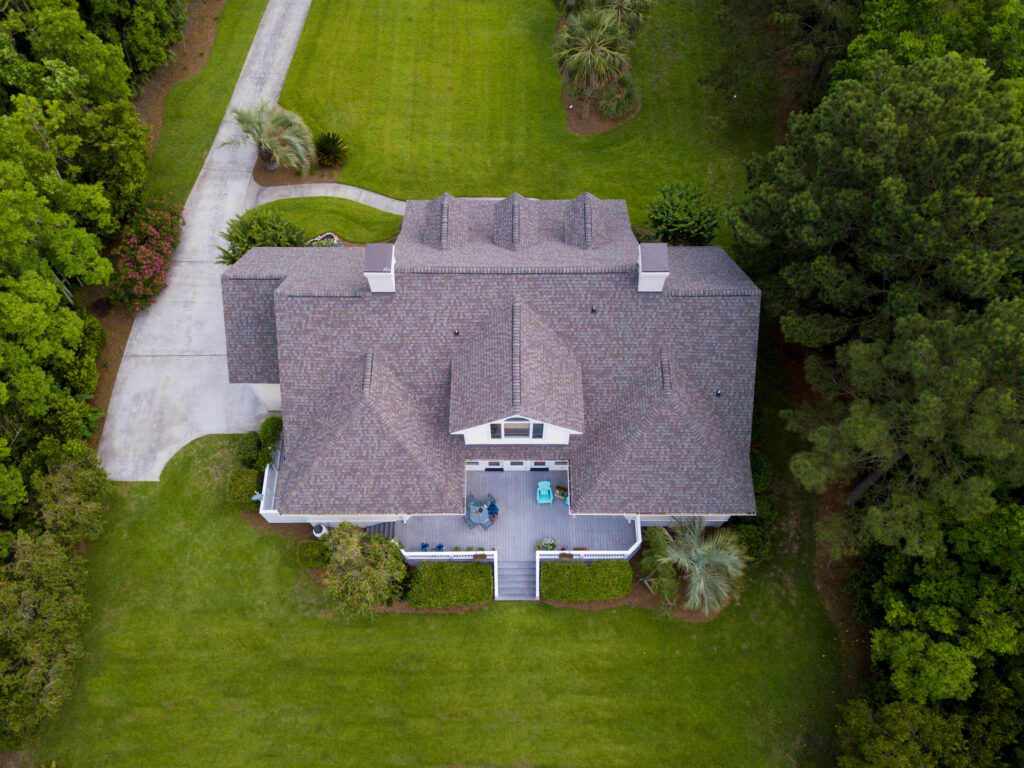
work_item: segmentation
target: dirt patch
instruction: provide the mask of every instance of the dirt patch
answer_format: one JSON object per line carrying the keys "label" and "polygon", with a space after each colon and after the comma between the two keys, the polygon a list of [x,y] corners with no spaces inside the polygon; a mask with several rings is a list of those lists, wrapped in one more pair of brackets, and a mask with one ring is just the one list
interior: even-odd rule
{"label": "dirt patch", "polygon": [[314,168],[309,174],[301,175],[291,169],[279,168],[273,171],[267,171],[258,159],[253,170],[253,179],[262,186],[283,186],[301,184],[328,183],[336,183],[341,169],[337,168]]}
{"label": "dirt patch", "polygon": [[[238,513],[241,517],[251,528],[261,531],[278,533],[296,541],[311,540],[315,539],[312,532],[312,527],[308,524],[268,523],[257,510],[239,510]],[[315,569],[306,569],[316,573]]]}
{"label": "dirt patch", "polygon": [[[76,293],[76,302],[97,318],[106,331],[108,338],[97,359],[98,381],[90,404],[106,412],[109,407],[110,399],[119,368],[131,331],[136,313],[129,307],[113,304],[108,297],[109,288],[105,286],[90,286]],[[98,449],[106,417],[100,419],[96,430],[88,442],[93,449]]]}
{"label": "dirt patch", "polygon": [[573,97],[568,88],[564,87],[562,97],[569,132],[575,135],[595,135],[611,130],[630,120],[638,114],[643,104],[638,104],[635,110],[621,118],[615,119],[604,116],[597,107],[593,99],[590,99],[589,115],[584,118],[586,100]]}
{"label": "dirt patch", "polygon": [[228,0],[196,0],[187,7],[188,16],[183,32],[183,39],[170,49],[168,63],[154,71],[150,78],[141,88],[134,103],[141,120],[150,127],[150,154],[154,150],[162,129],[164,104],[168,93],[173,86],[191,77],[201,71],[207,62],[215,38],[217,22]]}

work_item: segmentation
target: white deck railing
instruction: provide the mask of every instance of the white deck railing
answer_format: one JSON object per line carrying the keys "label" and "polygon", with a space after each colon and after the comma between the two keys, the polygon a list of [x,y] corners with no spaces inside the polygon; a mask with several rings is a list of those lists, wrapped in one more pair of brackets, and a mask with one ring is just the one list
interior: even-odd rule
{"label": "white deck railing", "polygon": [[474,551],[409,551],[402,549],[401,552],[403,556],[410,565],[415,565],[419,562],[442,561],[450,561],[463,562],[472,561],[491,562],[493,566],[493,585],[495,598],[497,598],[499,585],[498,566],[498,555],[496,550]]}
{"label": "white deck railing", "polygon": [[635,535],[635,540],[632,546],[627,550],[567,550],[563,551],[547,550],[536,550],[535,555],[535,599],[540,599],[541,562],[545,560],[551,561],[562,560],[589,560],[614,559],[629,560],[639,549],[642,543],[641,527],[639,517],[634,517]]}

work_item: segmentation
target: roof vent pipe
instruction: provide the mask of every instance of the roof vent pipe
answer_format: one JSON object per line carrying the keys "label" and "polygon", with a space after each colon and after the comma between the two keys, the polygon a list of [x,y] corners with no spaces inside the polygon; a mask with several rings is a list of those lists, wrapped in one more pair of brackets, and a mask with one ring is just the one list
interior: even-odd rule
{"label": "roof vent pipe", "polygon": [[395,278],[395,266],[394,245],[390,243],[371,243],[365,247],[364,273],[372,293],[392,293],[396,291]]}
{"label": "roof vent pipe", "polygon": [[662,292],[669,273],[668,246],[663,243],[644,243],[639,245],[638,252],[638,292]]}

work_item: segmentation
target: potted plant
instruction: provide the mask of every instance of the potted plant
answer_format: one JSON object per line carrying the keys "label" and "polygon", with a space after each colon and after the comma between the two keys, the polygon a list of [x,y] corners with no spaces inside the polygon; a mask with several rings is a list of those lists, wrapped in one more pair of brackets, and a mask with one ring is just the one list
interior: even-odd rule
{"label": "potted plant", "polygon": [[554,537],[547,536],[543,538],[537,543],[536,548],[537,550],[548,551],[552,551],[556,549],[556,542]]}
{"label": "potted plant", "polygon": [[554,487],[554,493],[557,498],[564,500],[568,495],[568,488],[559,484]]}

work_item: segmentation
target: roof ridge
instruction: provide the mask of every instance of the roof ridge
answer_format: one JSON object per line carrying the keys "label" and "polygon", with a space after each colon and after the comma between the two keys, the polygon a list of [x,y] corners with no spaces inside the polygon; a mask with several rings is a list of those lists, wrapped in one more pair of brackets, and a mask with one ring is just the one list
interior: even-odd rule
{"label": "roof ridge", "polygon": [[517,412],[522,406],[522,391],[521,370],[522,356],[521,352],[522,336],[522,307],[519,298],[515,297],[512,304],[512,321],[511,325],[512,343],[512,405]]}
{"label": "roof ridge", "polygon": [[371,392],[373,373],[373,361],[374,355],[372,351],[368,351],[364,358],[364,364],[362,384],[362,393],[363,397],[368,397]]}

